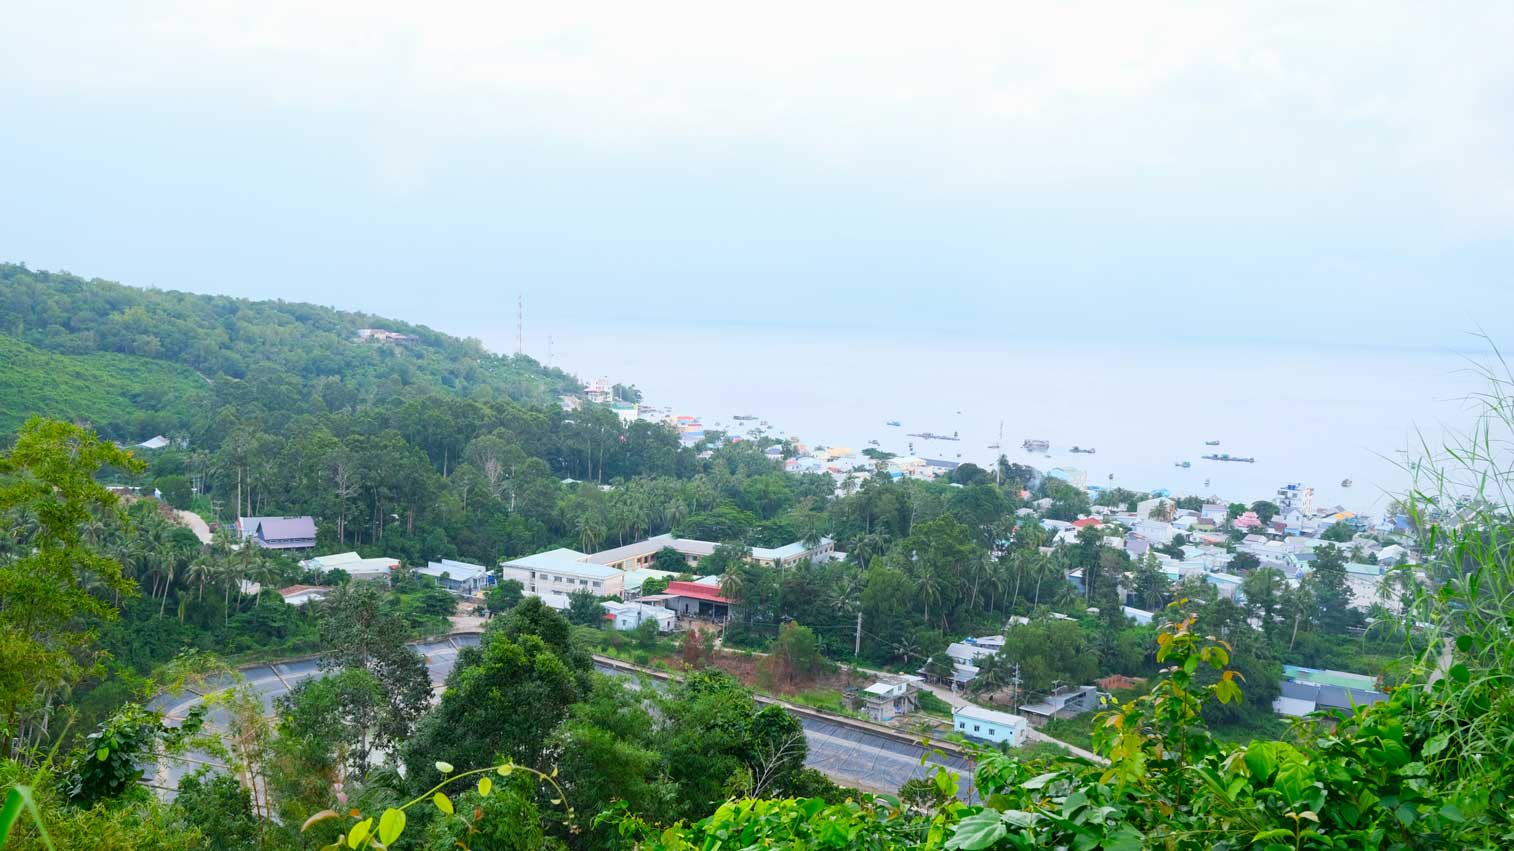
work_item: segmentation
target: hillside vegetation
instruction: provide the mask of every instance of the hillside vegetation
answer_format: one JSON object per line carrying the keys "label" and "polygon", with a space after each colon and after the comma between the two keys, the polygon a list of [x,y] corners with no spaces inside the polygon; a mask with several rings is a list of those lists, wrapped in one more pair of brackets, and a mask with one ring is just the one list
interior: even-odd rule
{"label": "hillside vegetation", "polygon": [[[548,403],[557,393],[576,391],[577,381],[560,370],[548,369],[527,357],[502,357],[486,352],[478,341],[453,337],[416,324],[302,303],[263,301],[138,288],[66,274],[31,270],[19,264],[0,264],[0,334],[45,352],[64,355],[114,354],[113,368],[94,374],[100,395],[132,397],[131,359],[186,367],[213,381],[228,379],[254,392],[292,392],[315,397],[332,410],[353,410],[371,404],[435,393],[482,401],[510,400],[534,404]],[[35,409],[14,405],[20,411],[94,420],[99,431],[116,439],[146,438],[142,431],[171,431],[189,426],[181,411],[184,388],[170,383],[159,398],[139,397],[140,414],[172,414],[167,423],[108,418],[123,413],[118,409]],[[20,398],[25,387],[41,384],[43,363],[9,370],[0,379],[0,399]],[[358,341],[359,328],[378,328],[416,337],[400,345]],[[151,365],[141,365],[142,377],[152,379]],[[76,395],[58,395],[58,402],[69,403]]]}
{"label": "hillside vegetation", "polygon": [[13,337],[0,335],[0,431],[13,431],[31,415],[90,422],[104,428],[112,424],[143,423],[142,411],[157,410],[168,414],[170,422],[185,417],[207,394],[207,383],[187,367],[145,358],[106,352],[70,355],[40,350]]}

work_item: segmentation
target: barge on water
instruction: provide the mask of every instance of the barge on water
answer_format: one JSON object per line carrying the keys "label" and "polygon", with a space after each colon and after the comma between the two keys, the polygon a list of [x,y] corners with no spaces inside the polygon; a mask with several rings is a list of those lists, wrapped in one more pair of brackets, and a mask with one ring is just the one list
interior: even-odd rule
{"label": "barge on water", "polygon": [[1205,460],[1230,462],[1255,463],[1255,458],[1251,457],[1240,457],[1232,456],[1227,453],[1221,453],[1201,456]]}

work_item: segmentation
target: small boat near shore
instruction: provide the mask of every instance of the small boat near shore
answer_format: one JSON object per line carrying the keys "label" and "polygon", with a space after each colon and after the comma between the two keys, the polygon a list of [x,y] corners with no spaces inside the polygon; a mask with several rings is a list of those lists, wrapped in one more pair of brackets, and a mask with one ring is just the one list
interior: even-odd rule
{"label": "small boat near shore", "polygon": [[1096,454],[1096,448],[1081,448],[1075,444],[1069,451],[1069,452],[1077,454]]}
{"label": "small boat near shore", "polygon": [[1251,457],[1242,457],[1232,456],[1226,453],[1215,454],[1201,456],[1205,460],[1221,461],[1228,462],[1255,463],[1255,458]]}
{"label": "small boat near shore", "polygon": [[1049,449],[1051,444],[1047,441],[1042,439],[1027,439],[1022,444],[1022,448],[1028,452],[1045,452]]}
{"label": "small boat near shore", "polygon": [[1192,467],[1191,461],[1178,461],[1174,462],[1174,466],[1180,468],[1188,469]]}
{"label": "small boat near shore", "polygon": [[1221,442],[1218,440],[1206,440],[1205,443],[1206,446],[1218,446]]}
{"label": "small boat near shore", "polygon": [[886,425],[892,427],[900,427],[900,422],[896,420],[891,420],[886,422]]}
{"label": "small boat near shore", "polygon": [[922,432],[920,433],[911,433],[906,436],[926,439],[956,441],[960,439],[956,433],[950,436],[928,432]]}

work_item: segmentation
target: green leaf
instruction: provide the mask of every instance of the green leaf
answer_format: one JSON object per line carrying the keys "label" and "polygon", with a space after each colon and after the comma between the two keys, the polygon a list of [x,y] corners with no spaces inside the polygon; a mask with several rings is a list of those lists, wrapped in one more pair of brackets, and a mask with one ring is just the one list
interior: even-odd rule
{"label": "green leaf", "polygon": [[436,761],[435,766],[436,770],[444,775],[451,774],[454,770],[454,766],[446,761]]}
{"label": "green leaf", "polygon": [[479,779],[478,784],[478,792],[481,797],[488,797],[492,790],[493,782],[491,778],[484,776]]}
{"label": "green leaf", "polygon": [[437,792],[433,797],[433,802],[438,809],[446,814],[451,815],[455,812],[453,804],[448,796],[441,792]]}
{"label": "green leaf", "polygon": [[0,844],[3,844],[20,815],[23,805],[22,795],[18,788],[13,787],[6,792],[3,806],[0,810]]}
{"label": "green leaf", "polygon": [[371,832],[374,820],[370,817],[359,822],[352,827],[347,836],[347,844],[349,848],[356,849],[368,838]]}
{"label": "green leaf", "polygon": [[96,751],[95,755],[98,760],[103,762],[108,758],[110,751],[108,748],[102,747]]}
{"label": "green leaf", "polygon": [[1472,636],[1463,634],[1457,637],[1455,644],[1456,648],[1463,653],[1470,652],[1474,644]]}
{"label": "green leaf", "polygon": [[992,810],[985,810],[959,821],[945,847],[950,851],[978,851],[992,845],[1007,832],[1000,814]]}
{"label": "green leaf", "polygon": [[378,828],[378,837],[380,842],[386,846],[392,845],[397,838],[403,833],[407,817],[403,810],[390,807],[380,817]]}
{"label": "green leaf", "polygon": [[1276,755],[1269,742],[1256,742],[1247,747],[1244,758],[1245,763],[1253,778],[1259,781],[1264,781],[1271,776],[1277,765]]}
{"label": "green leaf", "polygon": [[1038,820],[1039,816],[1035,813],[1020,810],[1010,809],[1001,812],[1001,816],[1004,821],[1015,826],[1025,828],[1033,826]]}
{"label": "green leaf", "polygon": [[508,763],[497,766],[496,773],[501,776],[509,776],[513,770],[513,764]]}
{"label": "green leaf", "polygon": [[1102,846],[1107,851],[1142,851],[1144,838],[1138,830],[1127,824],[1117,828],[1103,841]]}
{"label": "green leaf", "polygon": [[1449,670],[1450,677],[1460,683],[1467,683],[1470,679],[1470,672],[1467,666],[1461,663],[1456,663]]}
{"label": "green leaf", "polygon": [[1052,772],[1039,775],[1024,782],[1020,787],[1031,790],[1043,788],[1049,782],[1061,776],[1061,772]]}

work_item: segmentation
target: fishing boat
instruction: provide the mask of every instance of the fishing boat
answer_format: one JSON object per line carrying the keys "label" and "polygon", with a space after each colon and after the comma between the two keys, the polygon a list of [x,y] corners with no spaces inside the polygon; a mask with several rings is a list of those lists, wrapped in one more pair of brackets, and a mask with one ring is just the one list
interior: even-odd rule
{"label": "fishing boat", "polygon": [[1220,445],[1220,440],[1206,440],[1205,443],[1206,446],[1216,446]]}
{"label": "fishing boat", "polygon": [[1191,461],[1184,461],[1174,462],[1174,466],[1177,467],[1186,469],[1191,467]]}
{"label": "fishing boat", "polygon": [[1210,480],[1211,479],[1207,478],[1204,481],[1204,487],[1207,487],[1206,488],[1210,486]]}
{"label": "fishing boat", "polygon": [[879,440],[874,439],[868,441],[868,444],[875,447],[880,446]]}
{"label": "fishing boat", "polygon": [[996,444],[991,444],[986,447],[990,449],[997,450],[1001,448],[999,443],[994,443]]}
{"label": "fishing boat", "polygon": [[1050,442],[1042,439],[1027,439],[1022,444],[1022,448],[1028,452],[1046,452],[1050,447]]}
{"label": "fishing boat", "polygon": [[1341,487],[1346,488],[1352,487],[1353,483],[1350,478],[1342,479]]}
{"label": "fishing boat", "polygon": [[1201,456],[1205,460],[1247,463],[1255,463],[1255,458],[1251,457],[1242,457],[1232,456],[1227,453],[1221,453]]}
{"label": "fishing boat", "polygon": [[753,421],[758,419],[758,417],[751,415],[735,415],[731,418],[736,421]]}
{"label": "fishing boat", "polygon": [[900,422],[896,420],[891,420],[886,422],[886,425],[892,427],[900,427]]}
{"label": "fishing boat", "polygon": [[1096,454],[1096,448],[1091,448],[1083,449],[1076,445],[1075,445],[1069,450],[1071,453],[1086,454]]}

